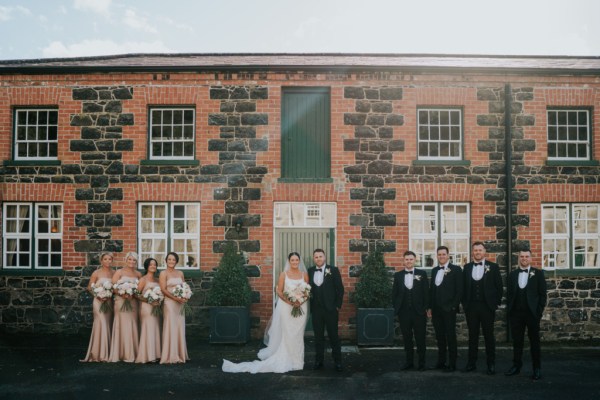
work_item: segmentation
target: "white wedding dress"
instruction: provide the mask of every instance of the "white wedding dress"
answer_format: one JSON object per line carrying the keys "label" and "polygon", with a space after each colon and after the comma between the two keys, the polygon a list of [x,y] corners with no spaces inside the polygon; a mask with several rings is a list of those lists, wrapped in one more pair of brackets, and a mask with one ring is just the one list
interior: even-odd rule
{"label": "white wedding dress", "polygon": [[[307,319],[307,301],[301,307],[304,315],[296,317],[291,316],[292,306],[283,301],[278,301],[275,307],[271,324],[266,336],[268,336],[268,346],[259,351],[258,356],[259,360],[235,364],[225,359],[222,368],[224,372],[239,373],[237,372],[262,373],[268,372],[281,373],[296,370],[302,370],[304,363],[304,335]],[[285,291],[289,291],[301,283],[304,279],[289,279],[286,273],[285,280]]]}

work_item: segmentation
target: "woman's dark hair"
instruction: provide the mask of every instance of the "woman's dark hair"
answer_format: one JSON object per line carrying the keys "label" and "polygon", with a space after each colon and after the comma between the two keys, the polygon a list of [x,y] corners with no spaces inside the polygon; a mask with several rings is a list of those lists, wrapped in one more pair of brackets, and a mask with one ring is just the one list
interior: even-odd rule
{"label": "woman's dark hair", "polygon": [[146,272],[147,272],[151,262],[152,262],[153,260],[158,268],[158,263],[156,259],[152,258],[147,258],[144,262],[143,266]]}
{"label": "woman's dark hair", "polygon": [[289,252],[288,259],[289,261],[293,255],[294,257],[294,255],[298,257],[301,261],[301,258],[298,252],[291,252],[290,254]]}
{"label": "woman's dark hair", "polygon": [[169,255],[173,255],[176,260],[176,263],[180,262],[179,261],[179,257],[177,253],[175,252],[171,252],[167,253],[167,254],[165,258],[165,263]]}

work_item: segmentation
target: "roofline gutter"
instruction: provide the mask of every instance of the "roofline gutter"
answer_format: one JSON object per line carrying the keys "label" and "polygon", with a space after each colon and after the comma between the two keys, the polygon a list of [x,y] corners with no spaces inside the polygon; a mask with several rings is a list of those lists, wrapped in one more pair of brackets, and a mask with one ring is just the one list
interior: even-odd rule
{"label": "roofline gutter", "polygon": [[600,75],[600,69],[566,68],[538,68],[462,67],[428,66],[381,66],[371,65],[365,66],[321,65],[240,65],[182,66],[173,65],[161,66],[49,66],[45,65],[23,66],[15,66],[3,67],[0,63],[0,75],[19,74],[27,75],[56,74],[125,73],[207,73],[230,72],[330,72],[354,73],[370,72],[429,73],[441,73],[464,74],[464,73],[514,75],[553,75],[576,76],[595,76]]}

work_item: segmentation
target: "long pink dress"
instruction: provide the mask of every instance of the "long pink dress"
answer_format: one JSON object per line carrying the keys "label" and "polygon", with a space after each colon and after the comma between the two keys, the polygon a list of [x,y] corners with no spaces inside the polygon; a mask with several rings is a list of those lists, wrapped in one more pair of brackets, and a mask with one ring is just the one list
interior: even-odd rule
{"label": "long pink dress", "polygon": [[[161,354],[160,320],[160,317],[152,315],[152,311],[154,307],[146,302],[140,302],[140,337],[137,357],[135,361],[137,363],[146,363],[154,361],[160,358]],[[155,282],[149,282],[144,286],[144,291],[159,286],[159,284]]]}
{"label": "long pink dress", "polygon": [[[94,297],[93,304],[93,316],[94,320],[89,344],[86,356],[82,361],[85,362],[105,362],[109,361],[110,348],[111,332],[113,320],[113,314],[112,310],[105,313],[100,312],[100,308],[103,302]],[[110,278],[98,278],[97,284],[101,285],[106,281],[110,281]]]}
{"label": "long pink dress", "polygon": [[[185,363],[189,358],[186,345],[185,328],[185,315],[182,315],[181,312],[183,305],[165,296],[163,307],[163,334],[162,343],[161,364],[178,363]],[[167,281],[167,289],[170,291],[174,287],[183,281],[179,278],[172,278]]]}
{"label": "long pink dress", "polygon": [[[138,324],[138,301],[133,298],[129,299],[132,307],[132,311],[119,311],[125,300],[120,296],[115,296],[114,313],[114,318],[112,331],[111,346],[109,361],[114,362],[122,361],[127,362],[134,362],[138,352],[139,337]],[[123,277],[122,280],[135,281],[137,278],[129,277]]]}

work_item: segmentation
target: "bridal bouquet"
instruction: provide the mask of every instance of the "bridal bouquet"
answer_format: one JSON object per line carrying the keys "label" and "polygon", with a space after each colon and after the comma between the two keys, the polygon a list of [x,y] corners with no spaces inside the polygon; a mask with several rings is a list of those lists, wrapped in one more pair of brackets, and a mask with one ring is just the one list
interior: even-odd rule
{"label": "bridal bouquet", "polygon": [[[187,283],[183,282],[183,283],[177,285],[173,288],[171,292],[175,297],[184,299],[189,300],[193,293],[190,287]],[[191,315],[192,311],[191,307],[185,302],[182,307],[180,314],[183,315]]]}
{"label": "bridal bouquet", "polygon": [[[298,302],[302,305],[304,303],[309,299],[310,295],[311,288],[309,284],[303,281],[296,286],[292,288],[287,287],[284,294],[289,301],[293,303]],[[298,317],[304,314],[303,309],[299,306],[293,306],[291,313],[292,317]]]}
{"label": "bridal bouquet", "polygon": [[161,305],[164,299],[164,295],[161,290],[159,286],[155,286],[155,287],[147,289],[142,296],[147,302],[153,306],[152,311],[152,315],[157,317],[162,315],[162,310]]}
{"label": "bridal bouquet", "polygon": [[138,280],[131,281],[127,280],[119,279],[114,286],[116,293],[124,298],[124,301],[120,309],[121,312],[128,312],[132,311],[132,307],[131,303],[130,298],[137,294],[137,290]]}
{"label": "bridal bouquet", "polygon": [[111,304],[104,299],[108,299],[112,298],[113,292],[113,286],[111,280],[106,280],[102,285],[97,282],[91,284],[91,289],[93,296],[101,300],[101,303],[99,311],[103,314],[112,310]]}

